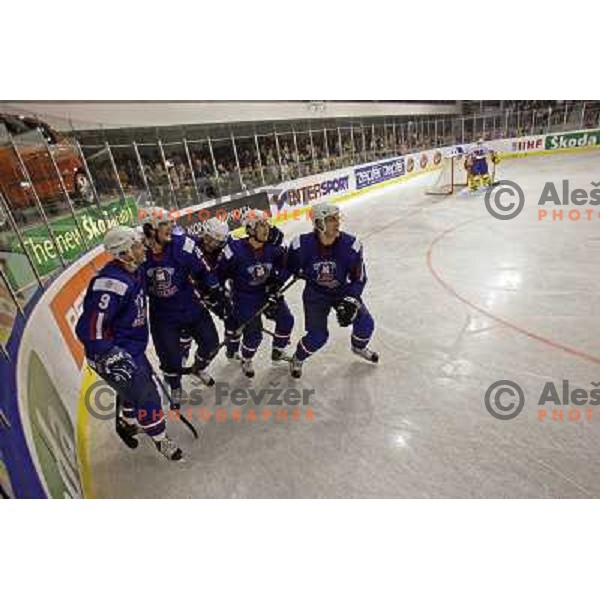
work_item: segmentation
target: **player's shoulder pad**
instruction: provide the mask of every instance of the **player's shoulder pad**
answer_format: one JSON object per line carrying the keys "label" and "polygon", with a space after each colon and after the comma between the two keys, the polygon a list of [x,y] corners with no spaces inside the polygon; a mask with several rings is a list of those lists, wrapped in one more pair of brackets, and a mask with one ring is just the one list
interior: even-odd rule
{"label": "player's shoulder pad", "polygon": [[105,266],[91,282],[91,288],[93,292],[111,293],[120,296],[125,296],[129,288],[129,286],[127,282],[120,278],[118,273],[110,263]]}
{"label": "player's shoulder pad", "polygon": [[172,241],[177,249],[184,253],[191,254],[193,253],[196,247],[195,241],[189,236],[184,234],[185,235],[177,235],[172,237]]}
{"label": "player's shoulder pad", "polygon": [[225,246],[221,252],[221,254],[225,260],[230,260],[233,256],[238,244],[236,243],[240,240],[230,239]]}
{"label": "player's shoulder pad", "polygon": [[300,234],[294,237],[291,242],[289,246],[289,250],[297,250],[313,235],[312,232]]}
{"label": "player's shoulder pad", "polygon": [[339,235],[341,235],[342,241],[344,245],[352,250],[357,253],[360,253],[362,250],[362,243],[359,238],[354,235],[344,232]]}

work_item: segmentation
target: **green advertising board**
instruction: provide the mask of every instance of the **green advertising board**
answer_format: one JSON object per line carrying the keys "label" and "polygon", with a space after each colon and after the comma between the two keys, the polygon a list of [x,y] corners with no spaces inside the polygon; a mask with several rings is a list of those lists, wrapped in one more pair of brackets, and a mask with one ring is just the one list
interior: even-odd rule
{"label": "green advertising board", "polygon": [[600,143],[600,130],[596,130],[594,131],[582,132],[563,134],[547,135],[545,143],[545,150],[551,150],[563,149],[582,148],[592,146],[598,146]]}
{"label": "green advertising board", "polygon": [[[75,211],[77,224],[70,213],[49,221],[57,245],[55,245],[46,225],[42,223],[23,228],[21,232],[25,249],[41,277],[50,274],[61,266],[60,255],[66,263],[71,263],[87,251],[100,243],[107,230],[116,225],[134,225],[137,221],[137,204],[132,196],[106,203],[101,209],[94,207],[89,207]],[[22,247],[17,237],[12,231],[8,230],[0,234],[0,257],[6,265],[6,271],[15,289],[21,289],[34,280],[31,269],[23,253]]]}

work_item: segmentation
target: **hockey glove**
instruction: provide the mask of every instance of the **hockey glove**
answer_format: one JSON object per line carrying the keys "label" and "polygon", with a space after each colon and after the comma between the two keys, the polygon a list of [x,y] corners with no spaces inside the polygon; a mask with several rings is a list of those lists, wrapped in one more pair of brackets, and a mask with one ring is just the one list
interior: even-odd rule
{"label": "hockey glove", "polygon": [[334,307],[339,325],[342,327],[346,327],[352,324],[358,316],[358,313],[361,307],[361,302],[357,299],[349,296],[344,298]]}
{"label": "hockey glove", "polygon": [[221,288],[212,288],[206,295],[204,298],[204,302],[209,309],[222,320],[232,313],[232,305],[230,296],[224,292]]}
{"label": "hockey glove", "polygon": [[264,314],[267,319],[273,320],[276,318],[279,306],[283,299],[283,295],[279,293],[282,286],[281,282],[272,280],[267,284],[266,289],[267,294],[266,305],[267,305],[264,311]]}
{"label": "hockey glove", "polygon": [[109,383],[124,386],[130,385],[133,380],[137,368],[132,356],[127,352],[116,346],[107,353],[94,361],[96,369],[99,375]]}

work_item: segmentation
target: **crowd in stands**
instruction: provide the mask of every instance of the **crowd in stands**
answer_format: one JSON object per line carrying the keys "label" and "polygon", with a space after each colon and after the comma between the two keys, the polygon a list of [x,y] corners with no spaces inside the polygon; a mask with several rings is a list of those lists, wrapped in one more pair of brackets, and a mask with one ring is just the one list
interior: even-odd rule
{"label": "crowd in stands", "polygon": [[[567,122],[581,120],[581,104],[563,101],[523,100],[519,101],[502,101],[502,110],[487,112],[483,117],[474,113],[452,119],[447,118],[421,122],[418,118],[394,125],[383,124],[321,129],[315,124],[311,131],[291,132],[235,138],[235,148],[231,139],[212,140],[212,148],[206,140],[189,143],[187,153],[182,143],[164,145],[164,159],[156,144],[138,144],[145,175],[132,151],[124,158],[116,146],[113,151],[120,182],[125,192],[148,190],[155,201],[168,205],[184,206],[313,174],[409,153],[433,147],[513,135],[541,134],[563,126]],[[120,189],[110,160],[100,154],[89,160],[96,187],[106,196],[114,195]],[[597,126],[600,111],[596,108],[584,115],[584,126]]]}

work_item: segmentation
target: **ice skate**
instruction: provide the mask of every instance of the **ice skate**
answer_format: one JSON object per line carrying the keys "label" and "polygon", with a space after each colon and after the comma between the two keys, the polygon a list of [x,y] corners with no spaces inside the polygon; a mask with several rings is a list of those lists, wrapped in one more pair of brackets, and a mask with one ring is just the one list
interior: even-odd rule
{"label": "ice skate", "polygon": [[238,351],[227,349],[226,352],[226,358],[231,362],[236,362],[241,361],[241,357]]}
{"label": "ice skate", "polygon": [[375,363],[375,364],[379,362],[379,357],[378,353],[373,351],[368,348],[360,349],[352,346],[352,352],[362,358],[368,362]]}
{"label": "ice skate", "polygon": [[178,447],[176,443],[167,436],[165,436],[162,440],[154,442],[156,447],[159,452],[169,460],[174,461],[178,461],[183,458],[183,454],[182,450]]}
{"label": "ice skate", "polygon": [[254,369],[252,363],[252,359],[243,359],[242,357],[241,361],[241,365],[242,371],[246,377],[251,378],[253,378],[255,374]]}
{"label": "ice skate", "polygon": [[213,377],[204,369],[200,367],[198,360],[196,360],[191,370],[192,375],[198,379],[200,383],[207,387],[211,387],[215,385],[215,381]]}
{"label": "ice skate", "polygon": [[183,389],[180,387],[175,389],[171,389],[170,394],[170,408],[174,410],[179,410],[183,401]]}
{"label": "ice skate", "polygon": [[290,373],[293,378],[299,379],[302,374],[302,370],[303,362],[298,359],[295,354],[291,359],[290,364]]}
{"label": "ice skate", "polygon": [[273,364],[280,364],[283,362],[291,362],[292,356],[287,352],[283,349],[277,348],[272,348],[271,359]]}
{"label": "ice skate", "polygon": [[132,449],[136,449],[138,447],[139,443],[137,436],[139,429],[135,423],[130,423],[125,420],[125,418],[119,415],[116,420],[116,433],[127,446]]}

